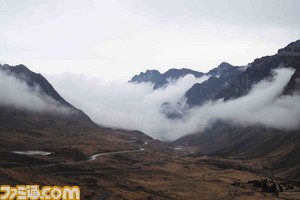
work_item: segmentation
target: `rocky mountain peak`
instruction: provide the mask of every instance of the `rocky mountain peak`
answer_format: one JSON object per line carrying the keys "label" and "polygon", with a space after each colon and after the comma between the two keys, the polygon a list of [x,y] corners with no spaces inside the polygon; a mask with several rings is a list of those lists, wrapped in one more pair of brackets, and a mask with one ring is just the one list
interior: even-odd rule
{"label": "rocky mountain peak", "polygon": [[204,75],[204,73],[196,71],[186,68],[178,69],[172,68],[162,74],[159,71],[155,70],[148,70],[144,73],[145,72],[141,72],[139,75],[135,75],[129,82],[138,83],[146,82],[150,82],[154,84],[153,89],[157,89],[162,87],[169,83],[169,79],[177,80],[178,79],[189,74],[193,75],[198,78]]}
{"label": "rocky mountain peak", "polygon": [[210,76],[218,77],[219,76],[223,73],[225,72],[229,72],[235,70],[237,70],[237,67],[235,67],[232,65],[226,62],[222,62],[219,66],[209,71],[207,74]]}
{"label": "rocky mountain peak", "polygon": [[135,75],[129,82],[135,83],[150,82],[154,84],[153,88],[156,89],[163,86],[164,85],[168,83],[167,81],[158,70],[148,70],[144,73],[145,72],[141,72],[139,75]]}
{"label": "rocky mountain peak", "polygon": [[221,90],[228,86],[242,71],[237,67],[231,65],[231,64],[224,62],[222,62],[219,66],[209,71],[207,75],[211,77],[207,80],[201,83],[197,83],[192,86],[185,94],[185,96],[187,99],[187,103],[192,106],[197,105],[201,105],[207,101],[213,99],[214,96],[218,94]]}
{"label": "rocky mountain peak", "polygon": [[173,68],[171,69],[170,69],[163,74],[164,77],[166,78],[177,79],[184,76],[189,74],[193,75],[197,78],[198,78],[204,75],[204,73],[196,71],[186,68],[176,69],[177,68]]}
{"label": "rocky mountain peak", "polygon": [[29,72],[30,71],[25,65],[21,64],[20,64],[18,65],[17,65],[13,67],[15,71],[22,72]]}
{"label": "rocky mountain peak", "polygon": [[281,55],[300,55],[300,40],[298,40],[296,41],[291,43],[287,46],[284,48],[278,50],[278,54]]}

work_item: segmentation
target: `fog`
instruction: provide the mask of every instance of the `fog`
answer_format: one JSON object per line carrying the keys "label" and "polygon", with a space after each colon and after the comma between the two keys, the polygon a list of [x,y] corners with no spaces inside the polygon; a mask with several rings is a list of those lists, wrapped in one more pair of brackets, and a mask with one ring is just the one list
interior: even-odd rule
{"label": "fog", "polygon": [[166,118],[164,114],[161,111],[161,105],[166,102],[175,103],[181,100],[185,93],[193,84],[202,82],[208,78],[207,76],[197,79],[193,75],[188,75],[176,81],[172,81],[169,85],[164,88],[153,90],[153,85],[149,83],[135,84],[124,82],[115,81],[113,82],[107,82],[102,79],[91,78],[87,76],[71,74],[66,74],[59,76],[46,76],[62,96],[73,105],[87,113],[96,123],[110,127],[136,130],[140,130],[155,138],[164,139],[170,138],[167,134],[172,130],[173,121]]}
{"label": "fog", "polygon": [[12,75],[8,74],[4,71],[0,70],[0,106],[14,107],[16,108],[23,109],[36,112],[51,112],[68,114],[70,111],[69,109],[61,105],[49,96],[42,93],[40,89],[37,85],[33,87],[29,87],[26,82],[19,79]]}
{"label": "fog", "polygon": [[[202,106],[186,109],[184,94],[196,82],[201,83],[209,77],[197,79],[193,76],[189,75],[171,83],[165,87],[154,91],[150,83],[135,84],[123,82],[107,82],[102,79],[92,79],[83,75],[66,74],[59,76],[49,76],[47,77],[54,86],[65,99],[77,107],[83,110],[97,123],[106,126],[118,128],[139,130],[155,138],[163,140],[174,140],[184,135],[202,131],[204,130],[217,120],[222,120],[242,126],[255,125],[263,125],[272,128],[279,128],[288,129],[299,128],[300,110],[300,98],[298,95],[288,96],[281,96],[283,89],[295,70],[283,68],[273,71],[273,78],[262,81],[256,84],[247,95],[237,99],[224,102],[220,100],[213,102],[209,102]],[[174,119],[168,119],[162,111],[162,103],[169,102],[168,110],[174,108],[175,112],[182,114],[183,117]]]}
{"label": "fog", "polygon": [[252,90],[250,91],[248,95],[232,100],[225,102],[221,100],[214,102],[209,102],[198,108],[192,109],[190,115],[198,121],[198,126],[190,132],[203,130],[206,128],[216,120],[222,120],[243,126],[256,125],[261,125],[272,128],[285,129],[295,129],[300,127],[300,104],[299,106],[300,96],[296,94],[289,96],[281,96],[285,86],[294,72],[295,70],[283,68],[274,70],[272,79],[264,80],[253,86]]}

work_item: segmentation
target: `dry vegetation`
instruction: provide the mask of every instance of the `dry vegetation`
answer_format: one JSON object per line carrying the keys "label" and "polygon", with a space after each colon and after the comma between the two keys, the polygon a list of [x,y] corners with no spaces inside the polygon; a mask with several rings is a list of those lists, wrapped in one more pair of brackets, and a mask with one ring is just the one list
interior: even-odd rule
{"label": "dry vegetation", "polygon": [[[57,132],[51,134],[47,131],[1,131],[1,137],[6,139],[1,141],[0,154],[0,176],[1,184],[25,184],[54,185],[62,186],[67,185],[79,185],[81,189],[81,199],[212,199],[299,199],[300,191],[298,187],[280,192],[278,196],[272,193],[262,192],[262,188],[257,188],[247,182],[267,177],[257,169],[252,168],[248,161],[201,156],[191,154],[192,149],[175,150],[160,142],[152,139],[138,132],[107,129],[95,129],[84,133],[80,132],[68,133]],[[83,162],[95,153],[126,150],[144,148],[146,151],[100,156],[95,161]],[[14,150],[45,150],[53,153],[47,156],[27,156],[10,153]],[[256,160],[251,164],[256,164],[260,160]]]}

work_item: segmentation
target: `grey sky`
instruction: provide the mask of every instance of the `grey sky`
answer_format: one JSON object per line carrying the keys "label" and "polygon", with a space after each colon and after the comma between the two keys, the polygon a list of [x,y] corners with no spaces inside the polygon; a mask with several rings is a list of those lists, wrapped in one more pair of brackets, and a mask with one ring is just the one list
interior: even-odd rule
{"label": "grey sky", "polygon": [[108,79],[128,79],[135,74],[150,68],[154,68],[164,71],[172,67],[186,67],[205,72],[224,61],[237,65],[247,64],[257,57],[276,53],[277,49],[283,47],[289,43],[300,38],[300,1],[294,0],[260,0],[254,1],[236,0],[210,1],[192,0],[129,0],[117,1],[67,0],[63,1],[53,0],[49,1],[43,0],[0,0],[0,61],[12,64],[22,63],[34,70],[42,73],[55,74],[67,72],[84,73],[91,76],[104,77]]}

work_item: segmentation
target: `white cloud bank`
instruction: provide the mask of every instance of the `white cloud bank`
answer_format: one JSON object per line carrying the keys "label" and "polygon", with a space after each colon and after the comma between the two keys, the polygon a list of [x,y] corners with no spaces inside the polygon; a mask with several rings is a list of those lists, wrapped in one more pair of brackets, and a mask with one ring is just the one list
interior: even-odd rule
{"label": "white cloud bank", "polygon": [[209,102],[203,106],[194,108],[184,112],[184,117],[175,120],[167,119],[162,112],[161,105],[166,102],[170,102],[171,106],[181,101],[181,106],[185,104],[184,94],[194,83],[205,81],[207,77],[197,79],[193,76],[188,75],[180,79],[175,83],[168,84],[168,87],[152,91],[152,85],[147,83],[140,84],[136,84],[117,82],[106,82],[100,79],[91,79],[82,75],[66,74],[59,76],[48,76],[48,78],[59,92],[64,97],[71,103],[77,107],[84,110],[94,121],[105,126],[128,129],[133,129],[140,130],[153,137],[164,140],[173,140],[187,134],[201,131],[208,127],[216,120],[224,120],[241,125],[254,125],[259,124],[274,128],[282,128],[286,129],[299,128],[300,114],[300,97],[296,95],[290,96],[280,96],[284,88],[294,71],[291,69],[278,69],[274,71],[274,77],[270,80],[265,80],[255,85],[248,95],[237,99],[225,102],[220,100],[216,102]]}
{"label": "white cloud bank", "polygon": [[116,82],[106,82],[100,79],[92,79],[88,77],[72,74],[66,74],[59,76],[49,76],[47,77],[62,96],[73,105],[83,110],[97,123],[107,126],[118,128],[140,130],[156,138],[161,138],[170,125],[164,124],[165,122],[174,123],[166,119],[164,114],[161,113],[161,105],[165,102],[172,102],[174,103],[180,100],[184,94],[194,83],[205,81],[208,77],[204,77],[197,79],[191,75],[186,76],[176,82],[171,83],[165,88],[152,91],[153,86],[149,83],[137,84],[127,83],[115,81]]}
{"label": "white cloud bank", "polygon": [[18,79],[14,76],[9,74],[4,71],[0,70],[0,106],[14,107],[17,108],[24,109],[36,112],[44,112],[67,113],[71,110],[61,105],[48,95],[42,94],[38,86],[33,87],[29,87],[23,80]]}
{"label": "white cloud bank", "polygon": [[224,120],[237,124],[245,126],[250,125],[263,125],[271,128],[288,129],[293,129],[300,128],[300,96],[295,94],[291,96],[281,96],[284,88],[294,72],[295,70],[283,68],[281,69],[277,69],[273,71],[274,77],[270,80],[264,80],[253,86],[252,90],[247,95],[234,100],[232,100],[225,102],[221,101],[213,102],[209,102],[201,107],[192,110],[190,114],[197,118],[198,122],[198,130],[203,130],[209,124],[217,119]]}

